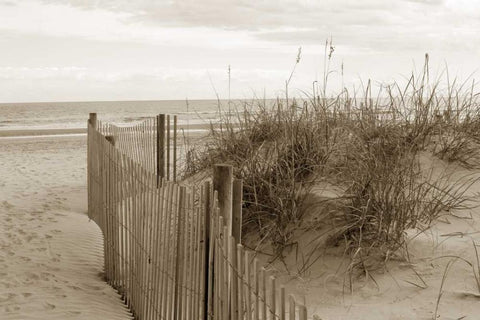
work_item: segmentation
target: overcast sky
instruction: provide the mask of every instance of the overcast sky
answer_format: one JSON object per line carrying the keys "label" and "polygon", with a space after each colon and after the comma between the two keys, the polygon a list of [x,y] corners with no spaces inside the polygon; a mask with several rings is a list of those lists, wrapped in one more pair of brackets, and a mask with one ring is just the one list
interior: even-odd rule
{"label": "overcast sky", "polygon": [[457,75],[463,79],[480,67],[480,0],[326,0],[308,1],[261,0],[253,1],[204,0],[167,1],[155,0],[0,0],[0,102],[41,101],[184,99],[215,98],[215,90],[221,98],[228,98],[228,65],[231,65],[231,97],[248,99],[254,95],[272,97],[284,94],[284,83],[289,76],[297,55],[298,47],[302,47],[301,59],[290,84],[291,94],[311,90],[313,80],[322,80],[325,39],[332,37],[335,48],[331,62],[330,88],[334,91],[342,87],[341,64],[345,65],[343,83],[349,88],[370,78],[379,82],[388,82],[409,74],[415,66],[421,68],[425,52],[430,53],[432,73],[440,73],[448,62],[451,77]]}

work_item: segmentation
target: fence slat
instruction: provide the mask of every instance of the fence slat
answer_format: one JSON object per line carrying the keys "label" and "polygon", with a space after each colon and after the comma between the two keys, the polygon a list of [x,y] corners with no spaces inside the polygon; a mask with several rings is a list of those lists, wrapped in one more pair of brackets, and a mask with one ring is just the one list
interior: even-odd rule
{"label": "fence slat", "polygon": [[299,308],[299,320],[307,320],[307,310],[305,306],[304,305],[300,305]]}
{"label": "fence slat", "polygon": [[258,320],[259,318],[259,304],[260,300],[259,291],[259,282],[258,263],[258,259],[254,257],[253,266],[254,286],[253,291],[254,289],[254,316],[254,320]]}
{"label": "fence slat", "polygon": [[276,279],[273,275],[272,277],[271,275],[270,280],[271,299],[270,304],[271,304],[270,308],[271,316],[271,320],[276,320]]}
{"label": "fence slat", "polygon": [[176,182],[177,180],[177,115],[174,115],[173,130],[173,181]]}
{"label": "fence slat", "polygon": [[240,243],[237,246],[237,254],[238,276],[238,320],[243,320],[244,318],[244,263],[244,256],[243,247]]}
{"label": "fence slat", "polygon": [[291,295],[289,295],[289,320],[295,320],[295,308],[296,308],[295,304],[295,300],[293,296]]}
{"label": "fence slat", "polygon": [[262,268],[261,272],[262,274],[262,295],[263,301],[262,316],[262,320],[267,320],[267,279],[267,273],[265,268]]}
{"label": "fence slat", "polygon": [[251,256],[251,252],[247,250],[246,252],[245,250],[245,281],[246,287],[245,294],[246,314],[246,318],[247,320],[251,320],[252,318],[251,297],[251,265],[250,260]]}
{"label": "fence slat", "polygon": [[286,320],[286,314],[285,297],[285,287],[282,285],[280,289],[280,320]]}
{"label": "fence slat", "polygon": [[176,244],[176,255],[175,259],[176,264],[175,269],[175,288],[174,295],[175,299],[174,303],[176,307],[174,309],[174,319],[181,319],[182,315],[182,306],[183,302],[181,292],[182,294],[183,274],[183,266],[184,262],[183,257],[183,247],[185,240],[183,236],[186,229],[187,214],[185,206],[186,200],[186,187],[180,187],[179,191],[178,209],[176,210],[177,214]]}
{"label": "fence slat", "polygon": [[170,180],[170,136],[170,115],[167,115],[166,126],[166,170],[166,176],[167,180]]}
{"label": "fence slat", "polygon": [[229,277],[231,287],[230,290],[230,302],[231,306],[230,311],[230,319],[238,319],[238,280],[237,273],[238,267],[237,262],[237,258],[236,241],[234,237],[230,236],[228,246],[229,246],[230,272],[230,279]]}

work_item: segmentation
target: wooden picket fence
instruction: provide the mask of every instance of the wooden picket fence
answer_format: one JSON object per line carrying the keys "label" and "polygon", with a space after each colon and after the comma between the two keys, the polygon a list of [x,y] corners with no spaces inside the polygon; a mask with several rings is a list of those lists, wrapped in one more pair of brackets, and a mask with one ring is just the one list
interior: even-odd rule
{"label": "wooden picket fence", "polygon": [[155,117],[147,118],[142,122],[132,126],[125,127],[121,127],[109,124],[104,124],[97,120],[97,115],[93,112],[90,116],[89,122],[101,124],[96,128],[108,140],[114,144],[117,149],[148,171],[154,173],[158,176],[170,180],[176,181],[179,162],[179,147],[177,144],[177,115],[172,116],[161,114]]}
{"label": "wooden picket fence", "polygon": [[[241,232],[241,180],[233,180],[232,167],[224,165],[215,166],[213,181],[207,181],[195,186],[184,186],[163,176],[159,181],[158,149],[161,145],[153,138],[159,117],[131,128],[120,128],[97,121],[96,116],[91,116],[88,126],[88,213],[90,218],[98,224],[104,236],[105,277],[109,284],[118,290],[137,319],[196,320],[205,319],[266,320],[275,319],[286,320],[307,320],[307,311],[305,306],[296,302],[292,295],[287,296],[284,287],[277,288],[276,279],[264,268],[260,268],[258,259],[239,243]],[[143,138],[151,141],[141,142]]]}

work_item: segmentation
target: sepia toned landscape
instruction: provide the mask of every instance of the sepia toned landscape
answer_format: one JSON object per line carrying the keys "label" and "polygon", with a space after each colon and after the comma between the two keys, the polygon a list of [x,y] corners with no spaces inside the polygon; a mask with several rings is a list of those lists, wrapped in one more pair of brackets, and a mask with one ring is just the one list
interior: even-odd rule
{"label": "sepia toned landscape", "polygon": [[24,2],[0,1],[0,257],[0,319],[162,319],[243,320],[480,319],[480,92],[477,82],[480,7],[475,1],[367,1],[359,5],[348,1],[290,1],[251,3],[240,1],[194,3],[102,0],[60,1],[29,0]]}

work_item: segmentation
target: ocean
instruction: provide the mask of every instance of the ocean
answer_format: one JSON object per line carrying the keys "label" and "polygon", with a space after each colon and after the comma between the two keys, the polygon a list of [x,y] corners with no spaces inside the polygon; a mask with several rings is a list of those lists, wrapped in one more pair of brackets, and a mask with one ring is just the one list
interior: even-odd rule
{"label": "ocean", "polygon": [[[190,101],[182,100],[160,100],[158,101],[112,101],[90,102],[50,102],[28,103],[0,103],[0,131],[23,130],[76,129],[85,129],[90,112],[96,112],[99,120],[120,125],[133,124],[140,122],[144,119],[163,113],[173,115],[178,115],[178,123],[182,125],[208,123],[215,120],[218,116],[218,100],[194,100]],[[228,101],[219,101],[223,107],[228,106]]]}

